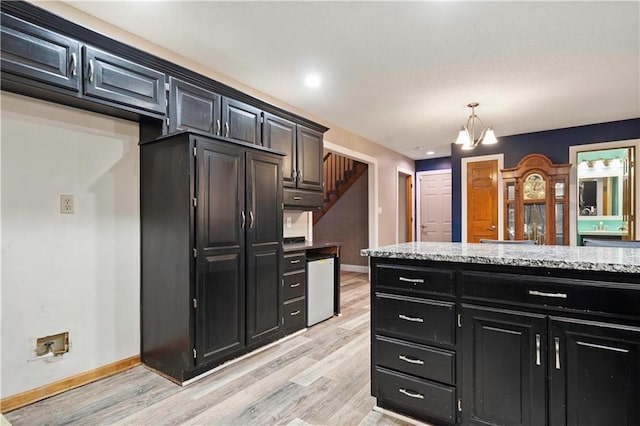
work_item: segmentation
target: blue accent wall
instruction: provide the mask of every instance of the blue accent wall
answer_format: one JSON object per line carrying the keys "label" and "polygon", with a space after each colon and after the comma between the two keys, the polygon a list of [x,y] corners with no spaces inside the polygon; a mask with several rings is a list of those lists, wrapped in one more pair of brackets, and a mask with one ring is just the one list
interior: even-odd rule
{"label": "blue accent wall", "polygon": [[[545,155],[554,163],[569,163],[569,146],[598,143],[640,138],[640,118],[581,126],[499,137],[498,144],[486,146],[480,145],[472,151],[462,151],[458,145],[452,144],[452,155],[450,159],[450,167],[452,171],[452,241],[461,241],[461,225],[462,221],[461,206],[461,158],[504,153],[504,168],[515,167],[522,158],[528,154],[537,153]],[[430,160],[417,160],[415,165],[416,171],[437,170],[435,160],[447,160],[443,158]]]}
{"label": "blue accent wall", "polygon": [[415,161],[415,171],[418,172],[440,170],[446,170],[451,169],[451,157],[441,157],[437,158],[418,160]]}

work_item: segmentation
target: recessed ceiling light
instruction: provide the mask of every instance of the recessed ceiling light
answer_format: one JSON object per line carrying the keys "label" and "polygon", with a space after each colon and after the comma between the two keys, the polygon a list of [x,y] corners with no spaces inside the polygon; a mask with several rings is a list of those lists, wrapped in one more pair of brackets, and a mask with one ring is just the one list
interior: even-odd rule
{"label": "recessed ceiling light", "polygon": [[321,79],[319,75],[317,74],[310,74],[305,77],[304,82],[306,86],[311,88],[315,88],[319,87],[321,83]]}
{"label": "recessed ceiling light", "polygon": [[426,152],[426,155],[434,155],[435,153],[435,151],[430,150]]}

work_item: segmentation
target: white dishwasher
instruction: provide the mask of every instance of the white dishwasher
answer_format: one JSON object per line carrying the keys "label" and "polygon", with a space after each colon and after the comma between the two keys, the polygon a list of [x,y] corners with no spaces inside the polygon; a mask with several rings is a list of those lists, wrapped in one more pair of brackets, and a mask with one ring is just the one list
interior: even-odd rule
{"label": "white dishwasher", "polygon": [[333,316],[334,308],[334,277],[335,272],[334,265],[334,256],[324,256],[313,256],[307,257],[307,326],[310,326],[329,318]]}

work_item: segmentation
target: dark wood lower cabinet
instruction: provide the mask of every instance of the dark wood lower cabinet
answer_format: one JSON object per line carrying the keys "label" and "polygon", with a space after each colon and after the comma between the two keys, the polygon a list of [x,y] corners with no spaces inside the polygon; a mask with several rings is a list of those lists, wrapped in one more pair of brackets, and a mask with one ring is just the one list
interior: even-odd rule
{"label": "dark wood lower cabinet", "polygon": [[640,311],[637,301],[640,296],[638,275],[575,270],[562,271],[551,269],[381,258],[371,258],[372,306],[372,393],[380,407],[435,424],[515,426],[565,426],[640,425]]}
{"label": "dark wood lower cabinet", "polygon": [[549,344],[551,355],[549,365],[550,389],[549,405],[550,411],[550,425],[555,426],[640,425],[640,330],[622,326],[563,318],[552,318],[550,322]]}
{"label": "dark wood lower cabinet", "polygon": [[492,425],[544,425],[546,421],[545,405],[546,389],[546,357],[544,351],[544,344],[546,333],[546,319],[544,315],[520,313],[512,311],[462,305],[462,313],[465,323],[462,329],[463,375],[462,373],[464,407],[462,419],[465,424]]}

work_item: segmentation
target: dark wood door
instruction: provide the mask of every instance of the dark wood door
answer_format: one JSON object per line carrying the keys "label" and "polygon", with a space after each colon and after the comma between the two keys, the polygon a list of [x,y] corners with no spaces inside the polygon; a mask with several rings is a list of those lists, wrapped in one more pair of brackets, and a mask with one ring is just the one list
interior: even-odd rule
{"label": "dark wood door", "polygon": [[238,147],[196,139],[197,153],[197,171],[196,192],[197,196],[196,219],[196,244],[197,249],[196,270],[196,289],[192,308],[196,312],[195,330],[197,355],[196,362],[201,363],[223,356],[245,346],[245,252],[244,205],[245,177],[243,151]]}
{"label": "dark wood door", "polygon": [[299,125],[297,131],[297,149],[298,179],[297,188],[322,191],[323,185],[323,134]]}
{"label": "dark wood door", "polygon": [[247,341],[248,345],[272,335],[280,330],[282,315],[281,267],[283,214],[282,207],[282,178],[280,157],[265,154],[247,153],[246,171],[247,251],[247,316]]}
{"label": "dark wood door", "polygon": [[465,424],[484,425],[544,425],[546,421],[546,358],[545,354],[546,342],[546,317],[542,315],[521,313],[498,309],[467,306],[463,304],[462,311],[462,419]]}
{"label": "dark wood door", "polygon": [[549,346],[550,408],[550,425],[555,426],[640,425],[640,328],[627,327],[558,318],[552,318],[550,322]]}
{"label": "dark wood door", "polygon": [[0,40],[2,53],[1,66],[3,73],[10,73],[58,86],[79,93],[81,83],[80,42],[2,13],[1,17],[2,27]]}
{"label": "dark wood door", "polygon": [[497,187],[498,177],[498,168],[496,159],[487,161],[468,163],[467,168],[467,242],[479,242],[480,238],[494,239],[498,238],[497,222],[498,220],[498,191]]}
{"label": "dark wood door", "polygon": [[222,102],[222,115],[223,127],[222,136],[235,140],[248,143],[262,145],[261,130],[261,123],[262,111],[259,109],[245,103],[229,98],[223,97]]}
{"label": "dark wood door", "polygon": [[296,166],[296,124],[292,122],[271,114],[265,112],[263,127],[263,146],[271,148],[286,153],[282,165],[283,183],[285,187],[296,187],[296,175],[297,171]]}
{"label": "dark wood door", "polygon": [[221,130],[221,121],[220,117],[221,103],[221,96],[215,93],[177,79],[170,77],[170,84],[169,117],[169,131],[174,132],[178,130],[183,130],[194,129],[213,134],[219,135]]}
{"label": "dark wood door", "polygon": [[85,95],[102,99],[113,102],[162,114],[165,114],[165,78],[164,74],[116,56],[88,46],[83,47],[85,81],[84,90]]}

